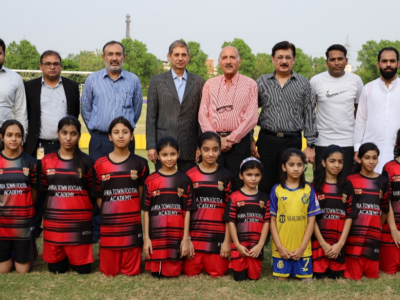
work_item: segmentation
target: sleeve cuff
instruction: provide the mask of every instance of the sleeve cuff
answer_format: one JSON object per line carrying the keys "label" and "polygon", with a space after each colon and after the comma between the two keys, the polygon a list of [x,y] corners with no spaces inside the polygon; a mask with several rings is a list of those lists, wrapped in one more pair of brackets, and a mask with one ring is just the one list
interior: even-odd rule
{"label": "sleeve cuff", "polygon": [[358,152],[361,145],[361,143],[356,143],[358,144],[354,144],[354,152]]}

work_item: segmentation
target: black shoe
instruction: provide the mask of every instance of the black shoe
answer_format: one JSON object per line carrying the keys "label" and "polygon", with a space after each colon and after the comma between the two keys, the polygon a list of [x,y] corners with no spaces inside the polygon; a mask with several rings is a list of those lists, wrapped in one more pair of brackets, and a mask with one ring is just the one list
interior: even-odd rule
{"label": "black shoe", "polygon": [[95,244],[99,242],[100,238],[100,233],[93,233],[92,238],[92,244]]}

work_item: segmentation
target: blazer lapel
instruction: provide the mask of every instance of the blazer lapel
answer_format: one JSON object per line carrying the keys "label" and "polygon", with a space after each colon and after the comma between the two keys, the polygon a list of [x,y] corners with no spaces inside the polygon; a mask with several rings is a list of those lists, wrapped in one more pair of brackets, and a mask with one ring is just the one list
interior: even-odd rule
{"label": "blazer lapel", "polygon": [[179,98],[176,90],[175,83],[174,83],[171,71],[168,71],[165,77],[165,82],[173,95],[178,102],[179,102]]}
{"label": "blazer lapel", "polygon": [[63,76],[62,79],[62,83],[66,97],[67,107],[67,114],[70,115],[72,114],[71,103],[70,99],[71,99],[72,96],[70,92],[71,92],[71,89],[69,87],[69,83]]}
{"label": "blazer lapel", "polygon": [[38,112],[39,116],[39,121],[40,123],[41,107],[41,97],[42,81],[42,77],[37,78],[37,82],[34,86],[34,90],[32,92],[32,99],[34,103],[35,111]]}
{"label": "blazer lapel", "polygon": [[192,89],[194,85],[194,79],[192,74],[188,72],[187,73],[187,80],[185,89],[183,97],[182,102],[183,103],[188,95]]}

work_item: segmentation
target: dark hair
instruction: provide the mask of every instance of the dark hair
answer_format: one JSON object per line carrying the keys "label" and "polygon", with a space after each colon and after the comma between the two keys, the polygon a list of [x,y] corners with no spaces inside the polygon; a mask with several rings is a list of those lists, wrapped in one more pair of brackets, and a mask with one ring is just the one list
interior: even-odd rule
{"label": "dark hair", "polygon": [[[314,187],[316,192],[322,192],[322,188],[325,183],[326,172],[326,168],[322,165],[322,160],[326,161],[332,154],[337,153],[341,153],[344,159],[344,150],[340,146],[334,145],[330,145],[324,149],[322,155],[321,160],[317,162],[317,167],[314,176]],[[337,193],[340,193],[344,191],[348,185],[348,181],[346,179],[343,168],[337,176]]]}
{"label": "dark hair", "polygon": [[381,49],[378,54],[378,62],[380,62],[381,56],[381,54],[385,51],[394,51],[396,54],[397,61],[399,61],[399,52],[396,48],[392,47],[386,47],[382,49]]}
{"label": "dark hair", "polygon": [[343,45],[337,44],[333,44],[335,45],[332,45],[327,49],[325,54],[327,59],[329,59],[329,53],[330,51],[337,50],[343,52],[343,53],[346,58],[347,54],[347,50]]}
{"label": "dark hair", "polygon": [[[57,131],[59,132],[66,126],[74,126],[78,132],[79,135],[81,135],[81,124],[79,120],[73,116],[69,115],[64,117],[58,122],[58,123]],[[75,149],[72,161],[74,166],[77,168],[82,167],[84,166],[84,162],[82,161],[82,157],[84,156],[83,152],[80,150],[79,146],[79,142],[75,145]]]}
{"label": "dark hair", "polygon": [[[361,145],[358,151],[358,155],[357,155],[360,159],[369,151],[376,151],[379,157],[380,152],[379,149],[376,144],[368,142]],[[356,162],[352,170],[352,173],[358,173],[360,172],[362,168],[361,164]]]}
{"label": "dark hair", "polygon": [[158,153],[164,148],[169,146],[173,148],[178,152],[179,152],[179,146],[176,140],[172,137],[168,136],[169,137],[164,137],[160,139],[157,143],[156,148],[157,153]]}
{"label": "dark hair", "polygon": [[2,125],[0,129],[0,135],[1,133],[3,140],[7,128],[12,125],[16,125],[20,128],[22,136],[23,138],[24,136],[24,129],[21,123],[18,121],[14,119],[9,119],[11,120],[6,120]]}
{"label": "dark hair", "polygon": [[57,52],[52,50],[48,50],[44,52],[43,52],[40,57],[40,62],[41,64],[44,58],[45,57],[49,55],[51,55],[58,56],[58,57],[60,61],[61,64],[62,62],[62,60],[60,54]]}
{"label": "dark hair", "polygon": [[293,54],[294,59],[296,56],[296,49],[295,45],[287,41],[283,41],[274,45],[274,47],[272,49],[272,55],[274,58],[276,50],[284,50],[291,49]]}
{"label": "dark hair", "polygon": [[203,143],[207,140],[214,140],[218,143],[220,148],[221,148],[221,139],[219,135],[214,132],[208,131],[206,131],[199,136],[198,141],[198,145],[197,145],[199,149],[202,147]]}
{"label": "dark hair", "polygon": [[120,116],[112,120],[112,121],[109,126],[108,132],[111,136],[112,130],[116,125],[120,123],[127,127],[130,131],[132,135],[134,131],[133,125],[132,127],[131,123],[125,118],[126,117]]}
{"label": "dark hair", "polygon": [[263,166],[260,161],[256,160],[250,160],[246,162],[240,167],[240,174],[242,174],[247,170],[256,168],[260,170],[260,171],[262,175],[264,170]]}
{"label": "dark hair", "polygon": [[395,143],[396,148],[400,148],[400,128],[397,132],[396,143],[396,145]]}
{"label": "dark hair", "polygon": [[[286,165],[291,156],[296,156],[300,157],[304,165],[306,164],[306,158],[304,154],[301,150],[294,148],[290,148],[285,151],[282,156],[282,165]],[[287,177],[287,173],[282,170],[282,173],[281,173],[279,182],[282,187],[285,188],[285,182]],[[299,188],[304,188],[306,184],[304,170],[301,176],[299,184]]]}
{"label": "dark hair", "polygon": [[6,46],[5,42],[1,39],[0,40],[0,47],[2,47],[4,54],[6,51]]}
{"label": "dark hair", "polygon": [[119,42],[112,40],[114,41],[110,41],[106,43],[103,47],[103,53],[105,56],[105,48],[109,45],[117,44],[121,46],[123,49],[123,54],[125,54],[125,47]]}
{"label": "dark hair", "polygon": [[189,48],[186,42],[182,40],[177,40],[173,42],[169,47],[169,54],[171,55],[173,53],[173,49],[177,47],[185,47],[187,49],[187,53],[190,54],[189,49]]}

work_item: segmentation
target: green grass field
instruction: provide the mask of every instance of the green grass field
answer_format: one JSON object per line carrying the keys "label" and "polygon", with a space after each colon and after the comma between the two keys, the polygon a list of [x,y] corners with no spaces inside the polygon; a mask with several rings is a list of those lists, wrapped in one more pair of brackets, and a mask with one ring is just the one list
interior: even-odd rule
{"label": "green grass field", "polygon": [[[7,299],[144,299],[252,299],[325,299],[400,299],[400,274],[392,276],[381,273],[379,279],[373,280],[364,278],[358,282],[342,279],[336,281],[328,280],[302,282],[294,279],[280,284],[272,278],[271,253],[271,244],[267,245],[265,250],[266,255],[260,280],[237,283],[233,280],[231,271],[222,278],[214,279],[204,274],[190,278],[183,276],[172,279],[155,279],[147,272],[135,277],[120,275],[113,278],[108,278],[99,272],[98,244],[92,246],[95,259],[91,275],[78,275],[71,272],[61,275],[54,275],[48,272],[46,264],[41,258],[43,240],[39,237],[38,244],[40,249],[39,256],[35,262],[33,272],[26,275],[19,275],[14,272],[4,275],[0,275],[0,300]],[[143,105],[142,115],[135,130],[135,134],[145,134],[145,119],[147,106]],[[308,181],[312,181],[312,169],[310,164],[305,176]],[[136,154],[147,158],[147,151],[137,149]],[[154,172],[154,165],[149,161],[150,171]],[[82,131],[87,132],[86,128],[83,123]],[[142,268],[144,271],[144,261],[142,261]]]}

